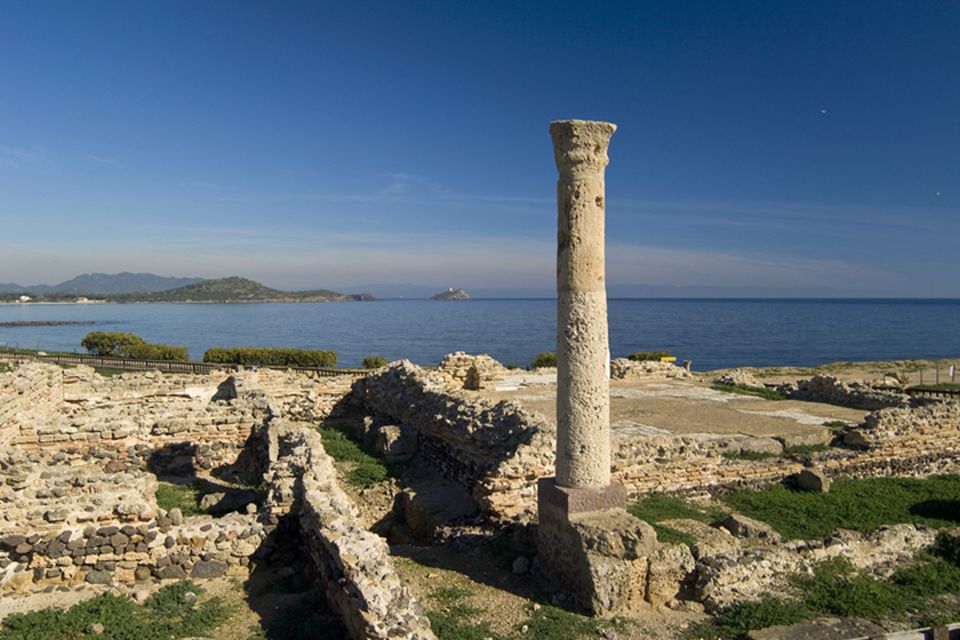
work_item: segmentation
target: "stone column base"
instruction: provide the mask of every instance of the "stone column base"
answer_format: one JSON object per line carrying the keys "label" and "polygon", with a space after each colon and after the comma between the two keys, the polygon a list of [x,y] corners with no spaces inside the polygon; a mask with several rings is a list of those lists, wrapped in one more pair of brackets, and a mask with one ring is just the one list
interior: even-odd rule
{"label": "stone column base", "polygon": [[538,482],[538,518],[537,541],[539,562],[546,575],[563,588],[571,592],[581,607],[595,615],[616,612],[638,604],[645,598],[648,558],[657,547],[656,534],[651,526],[626,512],[626,490],[620,485],[614,484],[598,489],[576,489],[557,486],[554,478],[541,478]]}

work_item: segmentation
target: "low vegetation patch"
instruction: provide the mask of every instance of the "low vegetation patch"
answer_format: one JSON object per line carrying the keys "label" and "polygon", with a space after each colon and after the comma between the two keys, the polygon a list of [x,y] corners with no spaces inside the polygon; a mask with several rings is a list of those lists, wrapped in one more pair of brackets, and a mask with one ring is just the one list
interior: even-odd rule
{"label": "low vegetation patch", "polygon": [[530,369],[544,368],[557,367],[557,356],[555,352],[542,352],[533,359],[530,364]]}
{"label": "low vegetation patch", "polygon": [[222,364],[235,364],[247,366],[283,366],[313,368],[324,368],[337,366],[337,355],[335,351],[323,350],[309,350],[278,348],[211,348],[206,351],[203,358],[203,362]]}
{"label": "low vegetation patch", "polygon": [[[528,620],[519,625],[517,638],[536,638],[542,640],[575,640],[585,638],[612,637],[608,634],[601,635],[601,629],[607,629],[622,630],[624,626],[622,622],[615,620],[600,620],[579,615],[554,606],[529,604],[527,609],[530,616]],[[522,631],[526,627],[526,632]]]}
{"label": "low vegetation patch", "polygon": [[721,456],[727,459],[741,461],[760,461],[778,458],[782,458],[782,454],[747,450],[743,450],[741,451],[732,451],[724,452]]}
{"label": "low vegetation patch", "polygon": [[692,626],[685,633],[686,638],[701,640],[745,640],[749,631],[777,625],[789,625],[801,622],[809,618],[811,614],[802,603],[775,598],[768,598],[763,600],[742,603],[725,609],[712,619]]}
{"label": "low vegetation patch", "polygon": [[387,365],[387,360],[384,356],[372,355],[373,356],[368,356],[363,359],[362,363],[363,369],[376,369]]}
{"label": "low vegetation patch", "polygon": [[156,497],[158,507],[167,511],[176,508],[180,509],[184,517],[202,514],[206,512],[201,509],[199,505],[202,494],[198,483],[178,484],[160,481],[157,486]]}
{"label": "low vegetation patch", "polygon": [[195,597],[205,593],[201,587],[189,581],[164,586],[140,605],[128,598],[107,593],[75,605],[69,609],[50,608],[28,613],[13,613],[4,619],[0,628],[0,640],[39,640],[97,638],[104,640],[167,640],[208,635],[228,618],[230,611],[218,598],[212,598],[198,604]]}
{"label": "low vegetation patch", "polygon": [[774,389],[736,384],[730,384],[714,383],[710,387],[715,390],[733,394],[753,396],[775,401],[786,400],[787,396],[781,392]]}
{"label": "low vegetation patch", "polygon": [[639,352],[633,353],[627,356],[629,360],[638,361],[659,361],[663,358],[668,358],[673,356],[669,351],[652,351],[650,352]]}
{"label": "low vegetation patch", "polygon": [[839,429],[843,429],[849,426],[849,423],[841,420],[835,420],[831,421],[823,422],[823,426],[827,428],[836,430]]}
{"label": "low vegetation patch", "polygon": [[960,383],[945,382],[943,383],[931,384],[915,385],[908,388],[909,390],[924,391],[960,391]]}
{"label": "low vegetation patch", "polygon": [[646,497],[630,505],[627,510],[636,517],[649,523],[657,532],[658,540],[662,542],[692,545],[696,540],[690,535],[660,523],[665,520],[678,519],[690,519],[710,524],[714,524],[726,518],[728,514],[719,509],[712,508],[702,509],[680,498],[659,494],[655,494]]}
{"label": "low vegetation patch", "polygon": [[794,576],[791,580],[798,599],[769,598],[759,601],[742,603],[725,609],[711,620],[694,625],[687,630],[686,637],[716,640],[744,640],[749,631],[777,625],[791,625],[819,616],[857,617],[877,621],[894,620],[909,621],[909,626],[922,626],[953,621],[960,615],[960,601],[955,597],[960,591],[960,567],[954,562],[960,555],[960,538],[941,533],[931,548],[919,554],[914,565],[897,570],[885,581],[857,572],[847,559],[840,557],[821,563],[815,567],[812,575]]}
{"label": "low vegetation patch", "polygon": [[475,595],[470,589],[454,586],[438,588],[428,595],[432,606],[428,606],[427,614],[431,622],[431,627],[439,640],[520,640],[526,638],[535,638],[539,640],[575,640],[600,637],[600,630],[605,628],[622,629],[625,625],[620,621],[599,620],[576,614],[553,606],[530,603],[525,607],[528,618],[517,624],[512,632],[506,635],[496,633],[492,630],[489,622],[483,619],[484,609],[475,605],[473,601]]}
{"label": "low vegetation patch", "polygon": [[760,491],[742,490],[725,495],[722,500],[736,511],[768,523],[786,539],[808,539],[825,537],[840,527],[865,532],[872,531],[885,524],[906,523],[919,523],[935,527],[946,527],[960,522],[960,475],[934,476],[925,479],[903,478],[841,479],[834,482],[829,493],[816,493],[791,490],[783,486],[775,486]]}
{"label": "low vegetation patch", "polygon": [[367,450],[357,441],[353,437],[352,430],[349,425],[329,421],[318,429],[322,439],[325,451],[337,462],[346,463],[348,467],[345,476],[352,485],[359,487],[364,487],[384,481],[389,476],[396,475],[396,469],[391,469],[384,461]]}
{"label": "low vegetation patch", "polygon": [[468,589],[455,586],[437,588],[428,595],[434,605],[427,613],[433,631],[439,640],[504,640],[502,636],[492,633],[489,622],[478,620],[483,609],[475,606],[469,601],[475,594]]}

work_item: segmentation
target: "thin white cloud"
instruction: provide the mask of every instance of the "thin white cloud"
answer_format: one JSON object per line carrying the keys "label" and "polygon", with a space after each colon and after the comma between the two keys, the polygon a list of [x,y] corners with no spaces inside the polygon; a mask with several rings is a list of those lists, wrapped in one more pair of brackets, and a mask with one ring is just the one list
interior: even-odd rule
{"label": "thin white cloud", "polygon": [[24,164],[40,162],[46,159],[46,153],[41,147],[23,147],[0,145],[0,166],[15,167],[23,166]]}
{"label": "thin white cloud", "polygon": [[87,158],[95,162],[106,165],[113,166],[119,166],[119,160],[115,158],[107,157],[94,154],[87,154]]}

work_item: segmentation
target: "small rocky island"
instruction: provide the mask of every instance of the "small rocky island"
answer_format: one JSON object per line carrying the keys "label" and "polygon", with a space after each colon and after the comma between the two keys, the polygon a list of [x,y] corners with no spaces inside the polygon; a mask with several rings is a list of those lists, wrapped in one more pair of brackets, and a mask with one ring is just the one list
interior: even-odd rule
{"label": "small rocky island", "polygon": [[447,290],[436,294],[429,299],[434,300],[469,300],[470,296],[464,289],[460,288],[454,290],[452,287]]}

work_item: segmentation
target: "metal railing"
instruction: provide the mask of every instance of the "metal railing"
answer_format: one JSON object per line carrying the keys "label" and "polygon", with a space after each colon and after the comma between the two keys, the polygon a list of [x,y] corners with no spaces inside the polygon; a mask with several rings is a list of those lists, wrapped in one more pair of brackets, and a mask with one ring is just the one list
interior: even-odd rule
{"label": "metal railing", "polygon": [[[195,374],[206,374],[219,370],[240,370],[245,367],[238,365],[192,361],[174,361],[124,358],[78,354],[49,353],[12,349],[0,349],[0,359],[33,360],[71,366],[84,365],[96,368],[113,369],[129,371],[151,371],[156,370],[166,373]],[[344,375],[362,377],[369,374],[372,370],[347,368],[317,368],[271,365],[256,366],[256,368],[309,372],[321,377],[331,377]]]}

